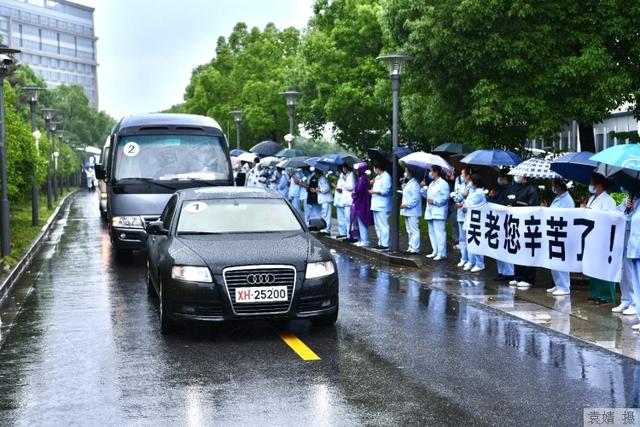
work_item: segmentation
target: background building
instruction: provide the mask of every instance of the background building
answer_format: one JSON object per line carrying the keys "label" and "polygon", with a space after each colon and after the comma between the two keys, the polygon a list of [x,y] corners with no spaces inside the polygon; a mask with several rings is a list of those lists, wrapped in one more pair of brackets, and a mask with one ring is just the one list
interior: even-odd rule
{"label": "background building", "polygon": [[61,84],[78,84],[83,86],[91,105],[97,108],[99,99],[98,94],[96,51],[96,39],[94,29],[94,9],[63,0],[0,0],[0,34],[5,44],[23,50],[16,59],[31,66],[37,74],[45,80],[51,88]]}

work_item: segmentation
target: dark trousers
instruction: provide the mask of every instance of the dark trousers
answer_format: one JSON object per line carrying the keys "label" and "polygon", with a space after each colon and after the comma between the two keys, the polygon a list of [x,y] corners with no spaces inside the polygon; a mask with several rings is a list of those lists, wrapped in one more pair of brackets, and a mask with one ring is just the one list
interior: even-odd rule
{"label": "dark trousers", "polygon": [[516,280],[521,281],[525,281],[533,286],[535,284],[536,272],[536,267],[532,267],[516,265],[515,268],[515,276]]}

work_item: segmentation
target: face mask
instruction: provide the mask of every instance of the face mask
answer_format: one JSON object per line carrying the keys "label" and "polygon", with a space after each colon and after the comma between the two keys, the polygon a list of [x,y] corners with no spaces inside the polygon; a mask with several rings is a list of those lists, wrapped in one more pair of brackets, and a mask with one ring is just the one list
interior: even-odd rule
{"label": "face mask", "polygon": [[313,172],[315,171],[315,167],[311,166],[313,167],[310,167],[310,171]]}
{"label": "face mask", "polygon": [[497,185],[501,186],[503,185],[503,181],[499,178],[497,180]]}
{"label": "face mask", "polygon": [[430,180],[434,180],[434,177],[432,172],[430,172],[429,171],[428,176]]}
{"label": "face mask", "polygon": [[554,194],[558,194],[558,192],[556,188],[557,187],[552,187],[551,189],[553,193]]}
{"label": "face mask", "polygon": [[593,185],[589,185],[588,189],[589,193],[594,194],[596,193],[596,190],[594,186]]}
{"label": "face mask", "polygon": [[404,180],[407,181],[409,180],[409,175],[405,173],[403,176]]}
{"label": "face mask", "polygon": [[514,177],[514,182],[517,184],[521,184],[522,182],[522,177],[518,176]]}

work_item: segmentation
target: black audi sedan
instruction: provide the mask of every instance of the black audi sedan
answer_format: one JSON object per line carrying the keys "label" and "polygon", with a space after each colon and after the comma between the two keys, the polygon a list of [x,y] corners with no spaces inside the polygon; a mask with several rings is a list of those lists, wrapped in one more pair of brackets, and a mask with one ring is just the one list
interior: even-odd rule
{"label": "black audi sedan", "polygon": [[337,321],[339,283],[335,263],[329,251],[309,232],[324,229],[326,223],[322,219],[313,220],[310,228],[279,192],[267,189],[236,187],[206,187],[178,191],[169,200],[159,220],[147,224],[148,240],[148,289],[151,296],[157,294],[162,333],[171,330],[176,320],[196,320],[216,322],[237,319],[308,319],[319,325],[332,325]]}

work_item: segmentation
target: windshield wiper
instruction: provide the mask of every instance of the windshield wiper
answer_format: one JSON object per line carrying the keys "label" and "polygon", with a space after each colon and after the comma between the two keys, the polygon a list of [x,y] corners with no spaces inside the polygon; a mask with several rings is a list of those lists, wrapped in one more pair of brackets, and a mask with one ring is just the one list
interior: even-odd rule
{"label": "windshield wiper", "polygon": [[178,181],[189,181],[207,185],[207,186],[211,186],[215,184],[212,183],[216,180],[205,180],[197,178],[193,178],[189,177],[187,178],[177,178]]}
{"label": "windshield wiper", "polygon": [[199,235],[210,235],[223,234],[221,233],[216,232],[196,231],[187,231],[183,232],[178,232],[178,236],[182,236]]}
{"label": "windshield wiper", "polygon": [[168,189],[174,191],[178,189],[178,187],[170,185],[165,183],[161,183],[151,178],[145,178],[139,177],[137,178],[132,177],[128,178],[124,178],[118,181],[137,181],[145,183],[151,184]]}

